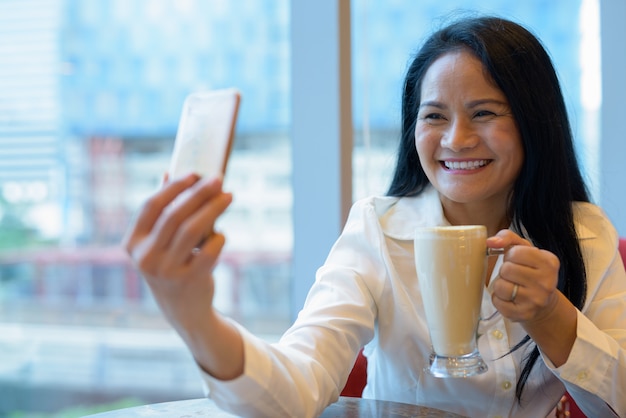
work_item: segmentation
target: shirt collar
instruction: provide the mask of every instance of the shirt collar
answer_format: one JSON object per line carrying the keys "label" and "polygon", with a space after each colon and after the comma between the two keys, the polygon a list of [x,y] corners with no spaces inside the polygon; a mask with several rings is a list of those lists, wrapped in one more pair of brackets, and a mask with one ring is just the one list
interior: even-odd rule
{"label": "shirt collar", "polygon": [[394,239],[403,240],[413,240],[413,232],[417,227],[424,226],[437,226],[450,225],[444,215],[438,193],[432,186],[428,186],[420,195],[413,197],[381,199],[377,202],[376,209],[384,234]]}
{"label": "shirt collar", "polygon": [[[450,225],[449,221],[445,218],[438,193],[432,186],[428,186],[420,195],[414,197],[394,198],[381,198],[377,200],[376,209],[384,234],[394,239],[403,240],[413,240],[413,231],[419,226],[441,226]],[[585,203],[574,203],[574,222],[579,240],[596,238],[596,234],[584,225],[580,217],[578,206]]]}

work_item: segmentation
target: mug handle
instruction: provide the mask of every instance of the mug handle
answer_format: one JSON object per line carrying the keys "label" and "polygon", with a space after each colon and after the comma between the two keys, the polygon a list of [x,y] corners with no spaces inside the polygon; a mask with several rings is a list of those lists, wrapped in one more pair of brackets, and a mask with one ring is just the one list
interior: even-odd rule
{"label": "mug handle", "polygon": [[501,255],[505,253],[505,249],[503,248],[487,248],[486,251],[486,255],[489,256],[496,256]]}

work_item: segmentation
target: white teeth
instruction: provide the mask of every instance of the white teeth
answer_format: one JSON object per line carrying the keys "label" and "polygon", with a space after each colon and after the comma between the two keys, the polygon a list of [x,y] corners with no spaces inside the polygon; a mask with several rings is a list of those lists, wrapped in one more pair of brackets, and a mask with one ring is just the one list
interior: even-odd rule
{"label": "white teeth", "polygon": [[473,161],[459,161],[461,162],[456,161],[452,162],[453,161],[443,161],[446,168],[454,170],[472,170],[484,166],[489,162],[486,160],[477,160]]}

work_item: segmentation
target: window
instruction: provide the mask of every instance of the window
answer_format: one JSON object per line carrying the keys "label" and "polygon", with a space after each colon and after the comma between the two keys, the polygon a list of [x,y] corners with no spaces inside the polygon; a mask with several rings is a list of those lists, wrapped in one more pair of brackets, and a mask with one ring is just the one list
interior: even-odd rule
{"label": "window", "polygon": [[292,244],[289,129],[289,10],[287,0],[246,2],[178,0],[131,1],[9,0],[0,3],[0,277],[0,416],[17,411],[56,411],[84,404],[144,403],[203,396],[194,364],[181,342],[162,317],[147,288],[118,245],[133,214],[146,197],[159,186],[168,165],[184,97],[192,91],[237,86],[243,96],[233,153],[224,185],[238,195],[220,227],[228,233],[228,243],[217,271],[217,306],[262,336],[282,333],[289,324],[289,269]]}

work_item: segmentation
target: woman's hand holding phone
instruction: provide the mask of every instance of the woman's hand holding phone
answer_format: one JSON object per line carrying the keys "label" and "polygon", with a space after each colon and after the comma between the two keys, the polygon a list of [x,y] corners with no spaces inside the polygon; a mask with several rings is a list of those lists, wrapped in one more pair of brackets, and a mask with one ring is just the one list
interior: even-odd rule
{"label": "woman's hand holding phone", "polygon": [[[144,277],[164,315],[185,341],[201,367],[218,378],[233,378],[243,371],[243,348],[239,334],[213,307],[214,288],[213,271],[225,242],[224,235],[214,230],[215,223],[231,203],[232,195],[222,190],[222,180],[231,145],[239,98],[237,92],[235,110],[230,106],[217,108],[231,117],[227,119],[208,117],[209,127],[197,112],[215,109],[215,102],[201,106],[193,98],[186,100],[169,173],[162,188],[147,199],[123,240],[123,245]],[[214,94],[212,99],[221,103],[225,96],[216,99]],[[234,98],[230,90],[227,97]]]}

